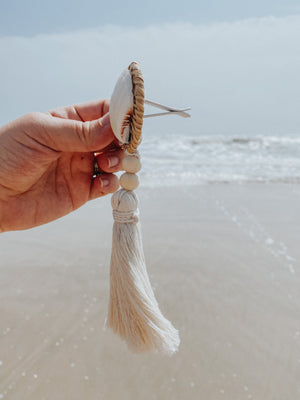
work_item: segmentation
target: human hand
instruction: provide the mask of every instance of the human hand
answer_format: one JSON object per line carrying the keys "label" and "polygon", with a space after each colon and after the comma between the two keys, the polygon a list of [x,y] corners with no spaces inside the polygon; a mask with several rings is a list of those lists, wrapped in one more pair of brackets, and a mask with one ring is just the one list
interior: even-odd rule
{"label": "human hand", "polygon": [[[102,100],[58,109],[45,113],[31,113],[17,119],[0,128],[0,231],[21,230],[41,225],[61,217],[80,207],[87,201],[118,190],[118,178],[112,173],[120,170],[123,152],[118,145],[114,144],[114,138],[109,119],[109,100]],[[94,152],[99,153],[96,158],[99,166],[104,173],[97,177],[93,178]]]}

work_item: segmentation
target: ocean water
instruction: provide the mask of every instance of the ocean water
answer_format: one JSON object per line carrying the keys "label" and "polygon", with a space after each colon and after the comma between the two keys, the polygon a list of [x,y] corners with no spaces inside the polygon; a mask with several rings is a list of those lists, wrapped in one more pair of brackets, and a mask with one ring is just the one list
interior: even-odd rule
{"label": "ocean water", "polygon": [[221,136],[192,136],[184,135],[180,136],[170,135],[165,137],[151,136],[145,136],[140,147],[143,167],[140,173],[141,182],[145,186],[171,186],[179,184],[194,185],[209,183],[227,183],[234,182],[238,183],[251,182],[289,182],[300,183],[300,136],[286,136],[282,137],[272,136],[237,137]]}

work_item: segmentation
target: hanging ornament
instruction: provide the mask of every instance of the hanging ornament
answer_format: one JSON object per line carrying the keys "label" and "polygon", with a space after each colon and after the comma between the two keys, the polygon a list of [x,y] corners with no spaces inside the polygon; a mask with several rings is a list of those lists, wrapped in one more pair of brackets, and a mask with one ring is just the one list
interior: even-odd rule
{"label": "hanging ornament", "polygon": [[[180,341],[178,332],[169,321],[162,314],[154,295],[147,272],[145,261],[139,220],[138,199],[134,191],[139,185],[137,173],[141,168],[141,162],[137,148],[141,141],[142,133],[143,118],[162,115],[175,114],[185,117],[191,116],[185,112],[191,108],[175,109],[144,99],[144,82],[141,70],[137,63],[133,62],[121,75],[117,82],[112,95],[110,105],[110,120],[113,131],[120,144],[127,152],[121,164],[125,172],[119,179],[121,189],[112,195],[111,201],[114,221],[112,243],[110,274],[110,295],[108,315],[106,325],[127,342],[129,348],[136,352],[144,352],[157,351],[171,355],[177,351]],[[144,103],[165,110],[164,112],[144,116]]]}

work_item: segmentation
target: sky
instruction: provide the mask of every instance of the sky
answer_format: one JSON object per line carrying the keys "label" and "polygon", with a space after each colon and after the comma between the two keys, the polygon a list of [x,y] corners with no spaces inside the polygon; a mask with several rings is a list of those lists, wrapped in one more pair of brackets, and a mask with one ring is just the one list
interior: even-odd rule
{"label": "sky", "polygon": [[149,1],[115,0],[110,1],[90,0],[54,0],[50,1],[36,0],[0,0],[0,36],[12,35],[31,36],[40,33],[54,33],[93,28],[109,24],[124,26],[136,26],[155,25],[163,23],[186,22],[197,24],[216,22],[230,22],[243,19],[273,16],[281,17],[300,13],[300,0],[184,0],[153,0]]}
{"label": "sky", "polygon": [[199,135],[273,135],[300,134],[300,54],[299,50],[300,34],[300,9],[298,0],[255,0],[251,2],[230,0],[192,1],[154,1],[148,2],[126,1],[104,2],[88,0],[83,2],[62,0],[49,2],[29,0],[25,1],[13,0],[8,2],[0,1],[0,125],[29,111],[44,111],[60,106],[82,102],[97,98],[110,97],[119,74],[134,60],[139,62],[144,74],[147,99],[177,107],[192,106],[192,118],[188,120],[173,116],[146,120],[143,132],[169,133]]}

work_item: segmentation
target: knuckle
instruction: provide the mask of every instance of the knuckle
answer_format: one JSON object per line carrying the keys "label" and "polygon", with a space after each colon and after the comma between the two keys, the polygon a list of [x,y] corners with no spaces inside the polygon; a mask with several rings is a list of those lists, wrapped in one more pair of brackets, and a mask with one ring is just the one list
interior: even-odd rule
{"label": "knuckle", "polygon": [[77,122],[77,133],[81,141],[86,147],[88,151],[92,151],[97,145],[97,132],[103,128],[103,125],[101,120],[97,120],[93,121],[88,121],[81,123]]}
{"label": "knuckle", "polygon": [[75,121],[74,120],[75,128],[76,132],[78,137],[82,144],[86,146],[88,148],[90,147],[91,137],[91,125],[90,121],[89,121],[82,123]]}
{"label": "knuckle", "polygon": [[24,123],[30,125],[37,122],[40,119],[41,113],[37,112],[31,112],[27,114],[22,118],[24,119]]}

